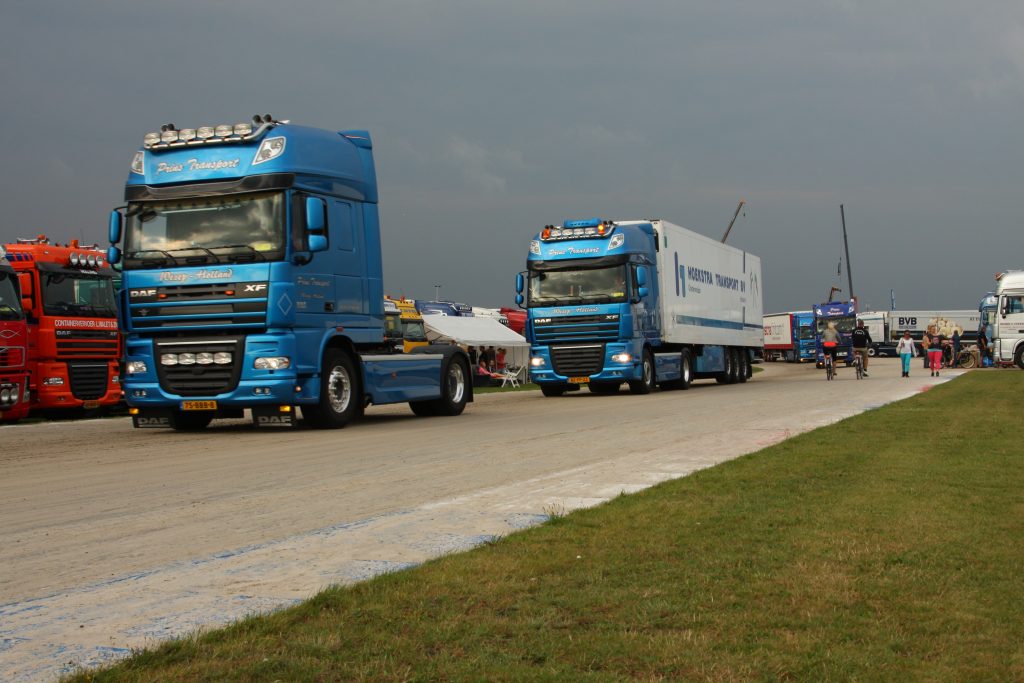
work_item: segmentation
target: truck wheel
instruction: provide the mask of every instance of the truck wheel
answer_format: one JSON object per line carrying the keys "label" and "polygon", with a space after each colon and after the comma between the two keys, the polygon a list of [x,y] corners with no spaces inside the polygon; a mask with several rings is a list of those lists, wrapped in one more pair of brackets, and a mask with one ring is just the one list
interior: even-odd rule
{"label": "truck wheel", "polygon": [[1015,351],[1014,356],[1014,363],[1019,369],[1024,369],[1024,345],[1020,345]]}
{"label": "truck wheel", "polygon": [[870,347],[869,347],[867,351],[867,355],[870,357],[874,357],[876,356],[878,352],[877,353],[876,347],[872,346]]}
{"label": "truck wheel", "polygon": [[442,378],[441,387],[441,396],[437,399],[425,401],[410,402],[410,407],[417,416],[457,416],[464,411],[468,398],[467,383],[469,375],[465,362],[459,357],[452,357],[445,368]]}
{"label": "truck wheel", "polygon": [[185,411],[175,410],[171,420],[172,429],[179,431],[199,431],[205,429],[215,417],[213,411]]}
{"label": "truck wheel", "polygon": [[749,356],[745,348],[739,348],[736,351],[738,361],[737,366],[737,381],[740,383],[746,383],[750,375],[751,367],[749,360]]}
{"label": "truck wheel", "polygon": [[344,351],[330,350],[325,354],[322,372],[319,403],[311,406],[303,406],[302,410],[305,421],[318,428],[343,428],[356,418],[361,408],[361,398],[358,381],[351,359]]}
{"label": "truck wheel", "polygon": [[628,382],[631,394],[649,394],[655,389],[655,371],[653,358],[649,350],[644,350],[642,360],[642,379]]}
{"label": "truck wheel", "polygon": [[690,388],[693,377],[693,363],[691,353],[689,349],[683,349],[681,353],[680,366],[680,378],[677,383],[677,387],[682,390],[686,390]]}
{"label": "truck wheel", "polygon": [[541,387],[542,394],[546,397],[557,397],[561,396],[566,392],[567,388],[565,385],[559,384],[542,384]]}
{"label": "truck wheel", "polygon": [[620,387],[620,383],[612,382],[590,382],[588,386],[589,391],[594,394],[605,395],[615,394],[619,392]]}
{"label": "truck wheel", "polygon": [[730,377],[734,377],[735,373],[733,367],[735,360],[730,347],[726,347],[723,352],[724,368],[721,372],[717,373],[715,377],[717,383],[722,384],[726,384],[730,383]]}

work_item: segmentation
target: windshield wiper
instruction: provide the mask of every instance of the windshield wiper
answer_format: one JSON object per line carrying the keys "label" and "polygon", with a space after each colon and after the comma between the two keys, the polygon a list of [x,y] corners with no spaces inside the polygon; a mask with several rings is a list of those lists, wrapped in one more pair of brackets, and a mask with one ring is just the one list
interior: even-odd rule
{"label": "windshield wiper", "polygon": [[571,305],[576,302],[577,297],[567,298],[554,297],[548,296],[550,297],[540,297],[531,299],[531,304],[540,305]]}
{"label": "windshield wiper", "polygon": [[[220,245],[211,248],[216,249],[248,249],[254,257],[259,256],[261,260],[266,261],[267,259],[264,254],[249,244],[236,244],[232,245]],[[233,255],[237,257],[241,255]],[[228,255],[229,258],[232,255]]]}
{"label": "windshield wiper", "polygon": [[[131,258],[138,259],[141,263],[141,265],[148,266],[156,265],[159,266],[166,264],[169,262],[174,265],[178,265],[176,258],[167,251],[156,249],[148,249],[134,252],[130,255],[126,255],[126,258]],[[162,254],[164,258],[160,259],[146,258],[141,255],[150,253],[155,253]]]}

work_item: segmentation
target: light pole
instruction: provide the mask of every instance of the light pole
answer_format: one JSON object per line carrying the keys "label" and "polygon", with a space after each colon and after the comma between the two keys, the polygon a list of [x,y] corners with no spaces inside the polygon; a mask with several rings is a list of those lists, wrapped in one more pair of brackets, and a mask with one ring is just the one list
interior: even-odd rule
{"label": "light pole", "polygon": [[439,301],[439,292],[442,285],[440,284],[436,284],[434,285],[435,289],[435,301]]}

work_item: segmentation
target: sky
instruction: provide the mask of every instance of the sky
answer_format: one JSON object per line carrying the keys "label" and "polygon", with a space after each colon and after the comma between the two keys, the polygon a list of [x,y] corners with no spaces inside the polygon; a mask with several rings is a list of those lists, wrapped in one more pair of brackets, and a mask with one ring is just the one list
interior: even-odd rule
{"label": "sky", "polygon": [[107,214],[121,203],[130,160],[147,132],[171,121],[180,127],[248,121],[255,112],[331,130],[368,129],[373,137],[380,192],[385,292],[415,298],[440,298],[489,307],[513,306],[515,274],[524,269],[530,239],[543,225],[592,216],[613,220],[661,218],[720,240],[740,200],[746,201],[727,242],[762,257],[765,312],[805,309],[826,299],[833,285],[849,296],[839,205],[844,206],[854,292],[864,308],[889,309],[891,291],[898,309],[974,309],[1001,269],[1024,268],[1024,235],[1019,206],[1024,155],[1024,4],[1016,2],[797,0],[719,2],[567,0],[500,2],[481,0],[171,2],[7,0],[0,6],[0,149],[0,241],[44,234],[106,246]]}

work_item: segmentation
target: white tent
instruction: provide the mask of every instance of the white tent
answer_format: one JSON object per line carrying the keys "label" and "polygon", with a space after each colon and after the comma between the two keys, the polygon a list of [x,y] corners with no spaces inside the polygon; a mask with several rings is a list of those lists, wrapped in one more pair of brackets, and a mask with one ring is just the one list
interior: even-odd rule
{"label": "white tent", "polygon": [[507,366],[518,367],[526,365],[529,355],[529,344],[525,338],[492,318],[484,317],[459,317],[434,314],[423,315],[423,321],[426,328],[427,338],[432,342],[453,342],[466,346],[490,346],[507,349],[506,362]]}

